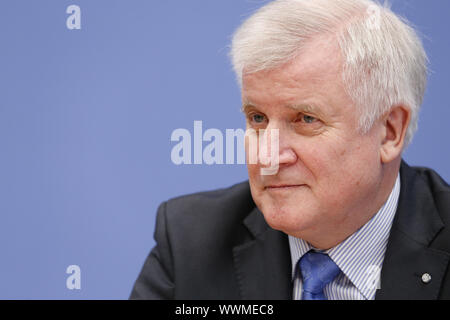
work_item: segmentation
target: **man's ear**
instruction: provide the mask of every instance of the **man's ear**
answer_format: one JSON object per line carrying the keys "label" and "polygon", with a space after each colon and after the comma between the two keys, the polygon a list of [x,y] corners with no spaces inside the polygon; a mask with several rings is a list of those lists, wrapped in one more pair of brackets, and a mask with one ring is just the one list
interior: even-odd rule
{"label": "man's ear", "polygon": [[381,148],[381,159],[382,163],[388,163],[392,161],[401,155],[404,145],[406,132],[410,122],[411,112],[409,108],[401,105],[392,108],[389,112],[384,115],[383,120],[383,134]]}

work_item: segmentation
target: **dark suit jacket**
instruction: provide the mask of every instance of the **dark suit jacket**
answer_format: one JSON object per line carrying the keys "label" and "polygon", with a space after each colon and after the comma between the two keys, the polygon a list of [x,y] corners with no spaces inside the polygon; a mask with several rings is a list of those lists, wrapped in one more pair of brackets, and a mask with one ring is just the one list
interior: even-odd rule
{"label": "dark suit jacket", "polygon": [[[130,299],[292,299],[291,261],[287,235],[272,229],[267,225],[261,212],[256,208],[251,196],[248,181],[226,189],[184,196],[162,203],[158,210],[155,234],[156,245],[149,255],[135,283]],[[397,210],[392,227],[381,273],[381,289],[377,291],[376,299],[450,299],[450,271],[448,267],[450,258],[450,187],[436,172],[425,168],[411,168],[403,162],[401,166],[401,191]],[[421,278],[424,273],[431,274],[431,281],[425,284]]]}

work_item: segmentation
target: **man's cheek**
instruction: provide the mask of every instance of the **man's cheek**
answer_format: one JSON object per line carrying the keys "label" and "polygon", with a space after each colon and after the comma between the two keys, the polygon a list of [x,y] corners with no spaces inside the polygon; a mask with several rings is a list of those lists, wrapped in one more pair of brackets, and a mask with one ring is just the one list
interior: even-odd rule
{"label": "man's cheek", "polygon": [[261,179],[260,178],[260,170],[258,165],[248,165],[248,171],[249,177],[252,183],[259,183]]}

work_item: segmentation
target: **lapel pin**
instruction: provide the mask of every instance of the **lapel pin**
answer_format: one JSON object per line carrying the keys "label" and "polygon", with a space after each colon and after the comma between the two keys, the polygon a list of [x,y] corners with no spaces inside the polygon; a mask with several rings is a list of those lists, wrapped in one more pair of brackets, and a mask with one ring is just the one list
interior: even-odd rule
{"label": "lapel pin", "polygon": [[421,278],[422,282],[426,284],[430,282],[431,280],[431,275],[427,273],[424,273]]}

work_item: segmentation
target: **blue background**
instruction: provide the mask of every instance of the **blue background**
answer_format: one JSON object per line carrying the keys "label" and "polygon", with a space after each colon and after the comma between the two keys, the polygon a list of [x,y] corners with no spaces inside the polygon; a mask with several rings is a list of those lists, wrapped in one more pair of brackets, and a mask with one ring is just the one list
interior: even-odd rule
{"label": "blue background", "polygon": [[[246,179],[245,165],[177,166],[170,161],[170,152],[175,143],[170,141],[171,132],[177,128],[193,129],[193,120],[203,120],[203,128],[244,128],[244,120],[240,112],[240,95],[228,57],[228,47],[232,33],[242,20],[264,2],[255,0],[135,0],[131,1],[95,0],[43,0],[37,1],[1,0],[0,8],[0,299],[126,299],[147,255],[154,244],[153,233],[156,209],[160,202],[178,195],[227,186]],[[410,164],[428,166],[437,170],[446,180],[450,180],[449,118],[450,49],[448,31],[450,27],[450,0],[395,0],[392,9],[410,19],[425,37],[424,42],[430,57],[432,72],[420,120],[419,130],[405,157]],[[65,268],[73,264],[81,266],[81,290],[67,290]],[[81,7],[82,30],[68,30],[66,8],[73,3]]]}

